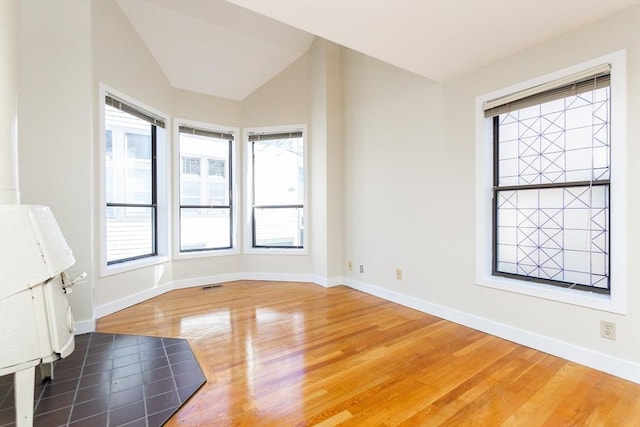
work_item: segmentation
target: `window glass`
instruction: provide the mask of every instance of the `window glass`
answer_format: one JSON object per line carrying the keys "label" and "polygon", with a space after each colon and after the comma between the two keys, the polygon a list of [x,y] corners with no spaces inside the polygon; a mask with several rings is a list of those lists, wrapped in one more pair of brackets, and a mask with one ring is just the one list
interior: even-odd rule
{"label": "window glass", "polygon": [[214,177],[218,177],[225,178],[225,171],[226,161],[223,159],[208,159],[208,175]]}
{"label": "window glass", "polygon": [[518,277],[563,286],[605,293],[609,293],[609,233],[610,120],[609,85],[494,116],[494,141],[496,153],[494,198],[495,206],[494,270],[496,274]]}
{"label": "window glass", "polygon": [[253,204],[252,208],[253,248],[304,248],[304,201],[305,197],[304,140],[301,131],[274,134],[250,134],[249,138],[252,156],[252,166]]}
{"label": "window glass", "polygon": [[126,133],[127,154],[129,158],[134,159],[138,159],[142,160],[151,161],[151,139],[150,134]]}
{"label": "window glass", "polygon": [[208,208],[181,208],[180,223],[181,236],[180,243],[180,247],[181,251],[186,252],[208,250],[218,248],[229,248],[232,246],[231,235],[231,209],[227,208],[214,209]]}
{"label": "window glass", "polygon": [[197,157],[182,157],[182,173],[189,175],[195,175],[200,176],[200,167],[201,159]]}
{"label": "window glass", "polygon": [[112,262],[120,260],[132,259],[154,252],[154,208],[133,208],[117,207],[112,209],[114,214],[107,216],[107,261]]}
{"label": "window glass", "polygon": [[302,204],[304,199],[303,141],[301,137],[286,139],[255,141],[253,145],[254,161],[254,187],[255,197],[254,201],[256,205],[273,205]]}
{"label": "window glass", "polygon": [[[233,135],[199,129],[196,130],[180,126],[179,144],[182,161],[180,180],[180,252],[188,252],[232,248],[232,217],[233,209],[230,196],[232,183],[228,168],[231,161],[233,139]],[[200,170],[203,164],[207,174]]]}
{"label": "window glass", "polygon": [[156,210],[154,189],[155,165],[152,154],[154,149],[156,126],[141,118],[107,104],[105,110],[106,145],[105,152],[106,218],[106,258],[108,264],[116,263],[156,254]]}

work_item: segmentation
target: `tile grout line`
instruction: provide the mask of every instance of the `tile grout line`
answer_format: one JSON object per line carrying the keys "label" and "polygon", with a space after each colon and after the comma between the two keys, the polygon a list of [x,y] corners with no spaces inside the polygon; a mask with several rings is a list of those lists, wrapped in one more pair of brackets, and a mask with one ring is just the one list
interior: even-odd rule
{"label": "tile grout line", "polygon": [[[140,352],[139,350],[138,355],[141,370],[142,390],[142,399],[144,408],[145,420],[145,427],[149,427],[149,416],[147,406],[146,390],[144,376],[144,371],[145,373],[143,361],[140,356]],[[138,338],[138,346],[140,343],[140,338]],[[162,343],[162,338],[161,341]]]}
{"label": "tile grout line", "polygon": [[174,413],[175,414],[182,404],[182,402],[180,396],[178,392],[178,387],[176,381],[176,376],[174,372],[173,371],[172,362],[167,351],[165,340],[166,339],[162,338],[163,347],[169,368],[174,389],[175,392],[178,397],[178,400],[179,404]]}
{"label": "tile grout line", "polygon": [[71,422],[71,419],[76,402],[77,397],[80,387],[81,382],[83,377],[83,373],[85,368],[89,350],[91,347],[91,343],[95,334],[91,333],[86,345],[85,353],[82,362],[82,366],[79,373],[73,399],[71,405],[71,409],[68,416],[66,425],[68,426]]}

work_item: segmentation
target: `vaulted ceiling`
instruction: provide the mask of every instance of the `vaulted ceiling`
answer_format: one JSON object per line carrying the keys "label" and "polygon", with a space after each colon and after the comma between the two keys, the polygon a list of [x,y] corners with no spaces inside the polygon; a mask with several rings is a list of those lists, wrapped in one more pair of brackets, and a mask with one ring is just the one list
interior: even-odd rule
{"label": "vaulted ceiling", "polygon": [[309,49],[316,35],[435,81],[443,81],[639,3],[638,0],[326,0],[116,0],[174,87],[235,100],[242,100],[303,55]]}

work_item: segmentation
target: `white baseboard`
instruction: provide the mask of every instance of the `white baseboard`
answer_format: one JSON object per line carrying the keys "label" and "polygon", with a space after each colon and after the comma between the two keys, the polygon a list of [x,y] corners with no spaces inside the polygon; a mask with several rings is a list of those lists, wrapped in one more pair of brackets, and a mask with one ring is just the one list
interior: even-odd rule
{"label": "white baseboard", "polygon": [[180,280],[172,282],[170,285],[172,289],[181,289],[186,288],[203,286],[211,284],[215,284],[242,280],[243,278],[242,274],[236,273],[228,274],[200,277]]}
{"label": "white baseboard", "polygon": [[81,321],[78,321],[74,322],[74,335],[78,335],[88,333],[94,332],[95,330],[95,321],[93,320],[85,320]]}
{"label": "white baseboard", "polygon": [[342,279],[347,286],[401,305],[493,335],[532,348],[635,382],[640,384],[640,364],[621,359],[568,343],[474,315],[396,292],[366,283],[347,278]]}
{"label": "white baseboard", "polygon": [[96,307],[95,310],[95,318],[97,319],[116,312],[165,293],[173,289],[172,284],[164,284],[164,285],[146,290]]}
{"label": "white baseboard", "polygon": [[246,272],[242,274],[242,280],[252,280],[273,281],[296,282],[312,282],[312,275],[308,274],[282,273],[258,272]]}
{"label": "white baseboard", "polygon": [[341,281],[344,279],[341,277],[336,277],[328,278],[316,275],[313,275],[312,278],[311,282],[318,285],[325,287],[332,287],[340,285],[344,282]]}

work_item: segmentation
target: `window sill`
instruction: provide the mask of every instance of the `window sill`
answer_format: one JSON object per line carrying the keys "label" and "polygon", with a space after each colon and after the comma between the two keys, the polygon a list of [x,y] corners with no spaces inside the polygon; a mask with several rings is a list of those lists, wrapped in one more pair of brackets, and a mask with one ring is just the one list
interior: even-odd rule
{"label": "window sill", "polygon": [[613,295],[600,294],[581,290],[570,289],[532,282],[527,282],[519,280],[495,276],[484,276],[476,279],[477,285],[500,290],[563,303],[596,309],[619,314],[626,314],[625,307],[613,298]]}
{"label": "window sill", "polygon": [[308,255],[308,250],[305,248],[300,249],[296,248],[289,248],[291,249],[283,248],[246,248],[244,251],[245,254],[273,255]]}
{"label": "window sill", "polygon": [[239,255],[240,251],[234,248],[234,249],[208,250],[189,252],[177,252],[174,256],[174,260],[204,258],[226,256]]}
{"label": "window sill", "polygon": [[100,277],[106,277],[152,266],[165,263],[170,261],[170,257],[161,255],[157,256],[139,259],[111,265],[102,265]]}

